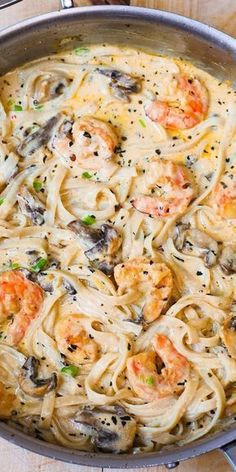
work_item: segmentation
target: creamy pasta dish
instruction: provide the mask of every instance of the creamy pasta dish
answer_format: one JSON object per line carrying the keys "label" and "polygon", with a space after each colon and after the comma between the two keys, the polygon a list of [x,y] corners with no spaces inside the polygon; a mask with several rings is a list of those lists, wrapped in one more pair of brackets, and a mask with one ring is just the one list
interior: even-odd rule
{"label": "creamy pasta dish", "polygon": [[138,50],[101,44],[89,47],[85,46],[32,62],[0,78],[0,398],[0,419],[40,439],[84,451],[129,452],[153,451],[172,443],[183,445],[233,422],[236,411],[236,95],[228,82],[220,82],[206,72],[181,59],[156,55]]}

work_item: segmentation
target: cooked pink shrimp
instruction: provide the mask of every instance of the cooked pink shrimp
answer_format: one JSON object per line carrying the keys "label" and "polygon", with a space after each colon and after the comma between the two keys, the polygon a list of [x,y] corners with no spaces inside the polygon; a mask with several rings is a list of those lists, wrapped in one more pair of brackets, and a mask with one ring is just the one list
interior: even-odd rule
{"label": "cooked pink shrimp", "polygon": [[184,75],[180,75],[176,77],[177,83],[177,92],[176,101],[173,103],[155,99],[145,110],[148,117],[153,121],[157,122],[166,128],[175,130],[180,129],[188,129],[193,127],[203,120],[208,108],[208,95],[205,86],[196,78],[189,78]]}
{"label": "cooked pink shrimp", "polygon": [[170,216],[176,215],[185,211],[194,196],[194,192],[191,179],[185,167],[168,161],[159,160],[151,163],[146,174],[146,180],[147,188],[152,192],[152,196],[146,195],[141,195],[134,198],[131,202],[135,209],[143,213],[146,213],[156,218],[164,218]]}
{"label": "cooked pink shrimp", "polygon": [[[127,376],[131,386],[135,393],[144,400],[148,401],[152,401],[156,399],[180,393],[183,390],[185,382],[188,380],[190,371],[190,365],[186,358],[179,353],[175,348],[172,342],[165,335],[157,334],[153,340],[153,344],[155,351],[143,352],[128,359],[127,364]],[[158,367],[162,363],[164,363],[165,367],[161,368],[161,372],[158,374]]]}
{"label": "cooked pink shrimp", "polygon": [[217,212],[222,218],[231,219],[236,219],[236,173],[226,172],[222,177],[212,194],[212,201],[213,205]]}
{"label": "cooked pink shrimp", "polygon": [[80,316],[74,314],[62,319],[56,324],[55,329],[55,338],[59,349],[66,357],[70,361],[77,364],[82,364],[91,363],[95,361],[98,357],[98,353],[99,349],[98,344],[92,339],[89,336],[85,330],[81,322]]}
{"label": "cooked pink shrimp", "polygon": [[43,301],[43,291],[39,285],[29,280],[19,271],[7,271],[0,274],[0,324],[3,328],[4,336],[4,341],[11,345],[16,345],[20,343],[31,323],[39,314]]}
{"label": "cooked pink shrimp", "polygon": [[73,125],[69,122],[63,123],[61,126],[57,135],[54,139],[52,147],[61,156],[67,160],[74,161],[79,165],[85,168],[97,170],[101,168],[111,158],[118,143],[117,137],[111,125],[101,120],[90,117],[84,117],[75,121]]}
{"label": "cooked pink shrimp", "polygon": [[145,299],[144,305],[142,309],[142,314],[145,321],[149,323],[157,319],[168,303],[173,286],[173,281],[170,269],[163,263],[158,263],[143,257],[132,259],[115,266],[114,275],[115,280],[118,285],[118,290],[121,295],[131,288],[136,288],[140,295],[142,300]]}

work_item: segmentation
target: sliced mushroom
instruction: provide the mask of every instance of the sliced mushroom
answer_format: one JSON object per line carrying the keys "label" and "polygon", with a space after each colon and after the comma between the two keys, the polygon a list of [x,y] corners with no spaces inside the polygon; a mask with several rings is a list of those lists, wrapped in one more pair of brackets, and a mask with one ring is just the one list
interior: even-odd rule
{"label": "sliced mushroom", "polygon": [[236,273],[236,246],[234,245],[229,245],[224,248],[220,257],[219,262],[220,265],[225,274],[230,275]]}
{"label": "sliced mushroom", "polygon": [[97,68],[96,71],[101,74],[111,79],[109,84],[112,90],[115,97],[126,102],[130,101],[129,95],[133,93],[139,93],[141,89],[140,79],[136,78],[117,70],[111,69],[103,69]]}
{"label": "sliced mushroom", "polygon": [[76,290],[73,286],[68,280],[64,279],[63,283],[64,287],[70,296],[71,295],[76,295],[77,291]]}
{"label": "sliced mushroom", "polygon": [[57,384],[57,377],[54,372],[49,378],[43,379],[38,377],[38,371],[40,363],[34,356],[30,356],[26,361],[22,367],[18,382],[20,387],[23,391],[25,393],[30,396],[35,397],[41,397],[52,390],[56,388]]}
{"label": "sliced mushroom", "polygon": [[55,137],[53,138],[52,145],[52,149],[54,149],[54,141],[58,139],[58,137],[66,138],[64,137],[66,137],[72,140],[73,140],[72,131],[73,126],[74,122],[72,120],[64,119],[58,128]]}
{"label": "sliced mushroom", "polygon": [[122,453],[128,450],[132,447],[136,431],[136,422],[123,408],[109,407],[109,409],[103,409],[85,410],[76,416],[75,421],[79,427],[82,433],[84,433],[92,437],[92,441],[96,447],[104,452]]}
{"label": "sliced mushroom", "polygon": [[180,251],[183,249],[185,241],[186,233],[187,230],[189,230],[189,225],[187,224],[180,223],[176,225],[174,229],[174,241],[176,249]]}
{"label": "sliced mushroom", "polygon": [[38,76],[34,84],[34,100],[35,104],[41,104],[58,97],[63,94],[65,90],[70,84],[72,80],[68,76],[56,73],[49,73]]}
{"label": "sliced mushroom", "polygon": [[85,244],[91,247],[91,243],[94,244],[98,243],[102,236],[100,229],[96,229],[89,226],[84,223],[80,220],[75,220],[70,223],[69,223],[68,227],[75,233],[83,240]]}
{"label": "sliced mushroom", "polygon": [[81,221],[77,220],[70,223],[68,227],[77,234],[80,239],[81,243],[84,245],[86,257],[91,261],[101,270],[105,273],[110,274],[113,272],[114,265],[117,263],[116,257],[122,241],[120,235],[116,229],[110,225],[104,224],[99,228],[92,228]]}
{"label": "sliced mushroom", "polygon": [[54,289],[54,285],[53,282],[55,282],[55,278],[53,274],[49,272],[39,272],[35,277],[37,281],[37,282],[45,292],[52,293],[53,293]]}
{"label": "sliced mushroom", "polygon": [[91,259],[98,253],[103,252],[108,255],[112,255],[116,253],[118,250],[121,244],[121,240],[120,236],[115,228],[110,226],[111,225],[103,224],[101,227],[100,231],[101,235],[101,239],[90,249],[86,251],[86,256]]}
{"label": "sliced mushroom", "polygon": [[44,222],[44,218],[45,208],[41,201],[35,196],[32,195],[28,190],[26,185],[23,185],[17,195],[17,199],[19,207],[22,213],[30,219],[34,225],[42,225]]}
{"label": "sliced mushroom", "polygon": [[29,280],[35,282],[36,280],[36,275],[26,268],[20,268],[19,271]]}
{"label": "sliced mushroom", "polygon": [[51,138],[53,130],[57,123],[59,118],[58,116],[54,116],[47,121],[41,128],[31,134],[28,135],[17,148],[18,153],[23,157],[26,157],[30,156],[42,146],[46,145]]}
{"label": "sliced mushroom", "polygon": [[220,330],[220,335],[230,355],[235,359],[236,359],[236,316],[232,316],[228,318],[227,318]]}
{"label": "sliced mushroom", "polygon": [[8,153],[10,154],[6,154],[1,160],[1,156],[0,159],[0,188],[4,185],[8,184],[9,180],[17,174],[18,170],[18,163],[19,157],[18,157],[13,153]]}
{"label": "sliced mushroom", "polygon": [[189,254],[203,258],[206,267],[211,267],[215,265],[217,261],[218,249],[218,243],[211,237],[202,231],[195,229],[190,229],[188,225],[180,223],[181,224],[176,225],[174,235],[174,241],[176,249],[180,251],[185,254]]}

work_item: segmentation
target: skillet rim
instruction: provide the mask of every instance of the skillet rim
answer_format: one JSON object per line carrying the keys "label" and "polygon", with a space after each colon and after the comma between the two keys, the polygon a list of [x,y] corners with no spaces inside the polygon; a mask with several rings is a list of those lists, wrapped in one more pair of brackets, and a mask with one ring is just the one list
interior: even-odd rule
{"label": "skillet rim", "polygon": [[[50,443],[47,443],[26,434],[19,430],[0,421],[0,436],[12,443],[32,452],[52,458],[73,464],[97,467],[118,468],[127,468],[148,467],[169,464],[192,458],[228,444],[236,440],[236,426],[227,431],[223,431],[210,438],[205,437],[183,446],[166,447],[159,451],[135,455],[131,454],[125,454],[119,455],[78,451]],[[190,32],[195,36],[207,41],[214,47],[219,48],[231,53],[236,63],[236,39],[202,22],[180,15],[162,10],[141,7],[108,5],[106,6],[96,6],[76,7],[69,9],[52,12],[32,17],[1,30],[0,34],[1,48],[3,43],[20,36],[23,30],[29,32],[36,27],[47,26],[57,21],[64,22],[66,18],[75,16],[79,20],[97,16],[101,18],[116,16],[127,20],[131,19],[140,19],[152,23],[159,21],[183,31]]]}

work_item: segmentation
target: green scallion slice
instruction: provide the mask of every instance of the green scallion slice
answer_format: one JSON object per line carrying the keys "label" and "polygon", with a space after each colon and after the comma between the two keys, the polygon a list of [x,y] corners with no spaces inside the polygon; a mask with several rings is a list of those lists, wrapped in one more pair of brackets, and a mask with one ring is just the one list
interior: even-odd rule
{"label": "green scallion slice", "polygon": [[10,108],[11,110],[16,112],[23,111],[23,109],[21,105],[20,104],[16,104],[12,98],[10,98],[7,102],[7,104]]}
{"label": "green scallion slice", "polygon": [[12,108],[13,111],[18,112],[23,111],[23,110],[22,106],[18,104],[14,104]]}
{"label": "green scallion slice", "polygon": [[42,183],[39,181],[35,180],[33,183],[33,187],[36,192],[39,192],[42,188]]}
{"label": "green scallion slice", "polygon": [[45,107],[43,105],[37,104],[39,105],[35,105],[34,108],[36,110],[41,110]]}
{"label": "green scallion slice", "polygon": [[87,215],[82,218],[83,223],[85,223],[87,225],[91,225],[95,223],[96,219],[97,218],[93,215]]}
{"label": "green scallion slice", "polygon": [[147,378],[146,376],[145,382],[147,385],[152,386],[153,386],[155,382],[153,377],[152,376],[148,376]]}
{"label": "green scallion slice", "polygon": [[86,171],[82,173],[82,178],[87,179],[91,179],[92,177],[92,175],[88,172]]}
{"label": "green scallion slice", "polygon": [[7,105],[10,107],[14,106],[15,103],[13,99],[11,98],[9,98],[8,102],[7,100]]}
{"label": "green scallion slice", "polygon": [[10,267],[12,270],[16,270],[20,268],[20,265],[17,263],[11,262]]}
{"label": "green scallion slice", "polygon": [[146,123],[143,119],[139,119],[139,121],[140,125],[144,128],[146,128]]}
{"label": "green scallion slice", "polygon": [[87,54],[89,52],[89,48],[85,47],[79,47],[75,49],[75,54],[80,56],[81,55]]}
{"label": "green scallion slice", "polygon": [[0,197],[0,204],[1,206],[4,202],[4,198]]}
{"label": "green scallion slice", "polygon": [[61,369],[61,373],[67,375],[71,376],[72,377],[76,377],[78,375],[79,371],[79,367],[78,367],[74,365],[68,365],[70,366],[66,366]]}
{"label": "green scallion slice", "polygon": [[45,266],[47,262],[47,259],[43,258],[40,258],[31,268],[32,271],[37,273],[41,271]]}

